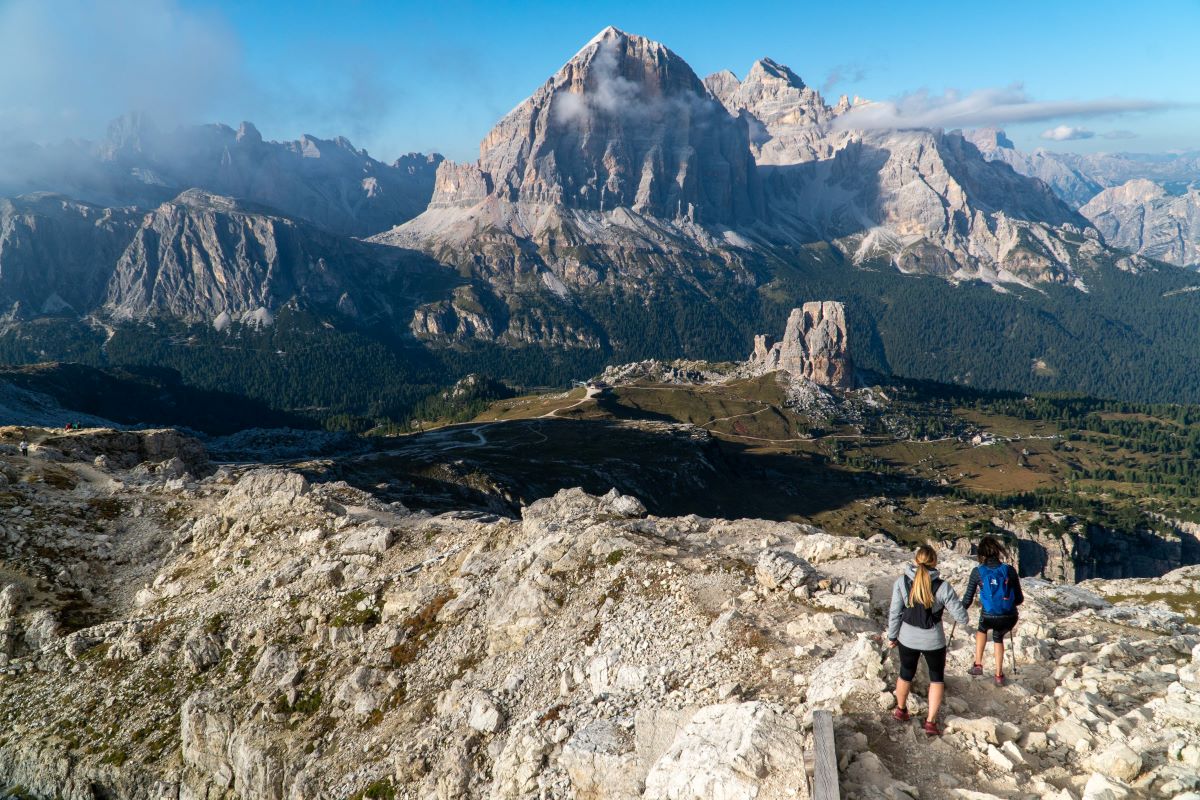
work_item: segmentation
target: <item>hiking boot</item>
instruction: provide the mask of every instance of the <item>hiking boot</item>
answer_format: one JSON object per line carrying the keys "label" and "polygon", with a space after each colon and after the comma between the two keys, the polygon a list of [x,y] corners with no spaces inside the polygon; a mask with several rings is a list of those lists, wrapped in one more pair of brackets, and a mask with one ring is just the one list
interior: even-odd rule
{"label": "hiking boot", "polygon": [[976,663],[968,670],[968,674],[972,676],[981,676],[983,673],[983,669],[982,664]]}
{"label": "hiking boot", "polygon": [[936,721],[926,719],[923,728],[927,736],[933,737],[942,735],[942,731],[939,727]]}
{"label": "hiking boot", "polygon": [[897,707],[894,710],[892,715],[895,720],[902,722],[908,722],[911,718],[910,713],[905,709]]}
{"label": "hiking boot", "polygon": [[1006,675],[1001,674],[994,676],[994,682],[997,687],[1002,687],[1006,685]]}

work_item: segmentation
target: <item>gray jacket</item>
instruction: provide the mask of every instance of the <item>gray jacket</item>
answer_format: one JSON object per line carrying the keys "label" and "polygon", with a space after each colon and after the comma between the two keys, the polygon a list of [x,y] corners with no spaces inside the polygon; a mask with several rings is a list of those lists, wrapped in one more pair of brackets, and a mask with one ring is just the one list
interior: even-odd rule
{"label": "gray jacket", "polygon": [[[937,650],[946,646],[944,629],[941,623],[930,629],[922,629],[902,622],[902,615],[907,603],[907,592],[904,578],[900,578],[894,583],[888,621],[888,640],[897,640],[907,648],[919,650]],[[943,609],[948,610],[953,619],[966,629],[968,625],[968,616],[957,595],[948,581],[943,581],[935,595],[933,610],[934,614]],[[916,565],[910,563],[905,571],[907,576],[911,581],[916,575]],[[931,579],[937,579],[940,575],[936,569],[930,571]]]}

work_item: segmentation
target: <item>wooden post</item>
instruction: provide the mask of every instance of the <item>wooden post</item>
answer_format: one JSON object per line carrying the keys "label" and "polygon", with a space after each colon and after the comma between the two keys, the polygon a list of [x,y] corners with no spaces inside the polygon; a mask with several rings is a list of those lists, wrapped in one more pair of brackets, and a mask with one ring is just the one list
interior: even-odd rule
{"label": "wooden post", "polygon": [[826,710],[814,710],[813,715],[813,734],[815,757],[813,800],[840,800],[840,796],[837,759],[835,749],[832,712]]}

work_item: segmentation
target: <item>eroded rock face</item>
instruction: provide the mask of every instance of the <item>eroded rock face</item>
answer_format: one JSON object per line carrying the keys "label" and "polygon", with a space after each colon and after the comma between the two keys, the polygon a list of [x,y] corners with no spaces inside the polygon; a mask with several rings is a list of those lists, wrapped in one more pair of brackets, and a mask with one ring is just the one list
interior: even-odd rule
{"label": "eroded rock face", "polygon": [[991,128],[963,131],[964,137],[978,148],[983,156],[990,161],[1000,161],[1010,166],[1020,174],[1040,179],[1073,208],[1080,208],[1099,192],[1102,186],[1082,163],[1071,164],[1077,154],[1057,153],[1040,149],[1028,153],[1017,149],[1003,130]]}
{"label": "eroded rock face", "polygon": [[[993,522],[1013,534],[1015,539],[1014,556],[1022,576],[1036,576],[1059,582],[1074,583],[1090,579],[1114,579],[1158,576],[1180,567],[1200,562],[1200,539],[1195,528],[1188,523],[1176,521],[1174,532],[1161,533],[1149,530],[1119,532],[1062,514],[1034,512],[1007,520],[995,518]],[[968,540],[960,540],[964,552],[971,552]]]}
{"label": "eroded rock face", "polygon": [[119,256],[134,235],[138,218],[133,210],[103,208],[53,195],[28,195],[14,199],[0,199],[0,312],[22,317],[70,312],[81,315],[96,307],[103,298],[105,285]]}
{"label": "eroded rock face", "polygon": [[727,72],[710,76],[705,82],[731,112],[750,124],[752,148],[761,170],[772,236],[797,241],[821,239],[835,243],[857,262],[885,261],[904,271],[928,273],[951,279],[970,277],[995,282],[1076,282],[1075,256],[1099,253],[1098,237],[1088,238],[1088,222],[1053,194],[1046,185],[984,158],[979,149],[957,132],[918,130],[873,130],[871,125],[856,126],[856,120],[871,114],[869,102],[844,98],[833,107],[787,67],[765,58],[755,63],[743,82]]}
{"label": "eroded rock face", "polygon": [[1200,188],[1192,188],[1180,195],[1171,195],[1161,185],[1145,179],[1134,179],[1120,186],[1104,189],[1079,209],[1099,230],[1111,246],[1181,266],[1200,264]]}
{"label": "eroded rock face", "polygon": [[122,319],[167,315],[191,321],[212,322],[220,328],[233,320],[268,325],[281,307],[293,299],[354,318],[382,311],[368,287],[387,271],[360,243],[328,235],[307,225],[228,198],[192,189],[148,214],[118,261],[109,281],[104,306],[107,313]]}
{"label": "eroded rock face", "polygon": [[853,384],[853,371],[848,350],[848,336],[844,305],[836,301],[808,302],[801,308],[792,310],[782,339],[771,344],[769,335],[755,336],[755,349],[750,359],[751,366],[764,373],[779,370],[786,371],[796,377],[806,378],[821,386],[848,387]]}
{"label": "eroded rock face", "polygon": [[827,105],[819,92],[806,85],[791,69],[768,58],[755,61],[744,80],[739,81],[732,72],[725,71],[708,76],[703,82],[731,112],[743,114],[750,124],[751,146],[758,164],[787,164],[830,157],[834,151],[835,141],[822,129],[845,109],[844,105],[835,108]]}

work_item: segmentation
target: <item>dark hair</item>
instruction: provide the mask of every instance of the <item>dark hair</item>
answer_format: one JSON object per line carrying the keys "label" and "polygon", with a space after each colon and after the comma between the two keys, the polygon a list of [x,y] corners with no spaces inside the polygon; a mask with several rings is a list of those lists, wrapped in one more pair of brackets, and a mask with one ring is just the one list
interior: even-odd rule
{"label": "dark hair", "polygon": [[995,538],[991,536],[984,536],[979,542],[977,546],[977,558],[980,563],[984,563],[990,560],[1006,561],[1009,555],[1007,549]]}

